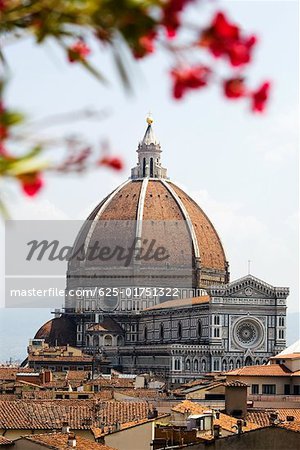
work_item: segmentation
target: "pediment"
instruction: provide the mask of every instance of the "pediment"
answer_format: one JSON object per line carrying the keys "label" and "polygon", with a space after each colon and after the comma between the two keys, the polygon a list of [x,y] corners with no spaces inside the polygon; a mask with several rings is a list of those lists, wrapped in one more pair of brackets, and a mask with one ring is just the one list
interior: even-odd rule
{"label": "pediment", "polygon": [[233,297],[264,298],[273,298],[277,297],[286,298],[289,293],[289,288],[278,288],[271,285],[251,275],[247,275],[224,286],[210,286],[209,291],[210,295],[215,296]]}

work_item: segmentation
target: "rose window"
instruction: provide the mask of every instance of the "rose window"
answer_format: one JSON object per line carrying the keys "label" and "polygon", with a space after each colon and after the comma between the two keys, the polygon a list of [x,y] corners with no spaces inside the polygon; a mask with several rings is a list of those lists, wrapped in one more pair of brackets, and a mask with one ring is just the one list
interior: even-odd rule
{"label": "rose window", "polygon": [[242,343],[249,344],[256,341],[257,335],[257,329],[254,324],[250,323],[241,323],[237,328],[237,336],[238,338]]}
{"label": "rose window", "polygon": [[243,319],[236,324],[234,328],[234,334],[233,334],[235,342],[240,346],[243,347],[253,348],[258,346],[262,341],[264,334],[261,324],[254,320],[248,319]]}

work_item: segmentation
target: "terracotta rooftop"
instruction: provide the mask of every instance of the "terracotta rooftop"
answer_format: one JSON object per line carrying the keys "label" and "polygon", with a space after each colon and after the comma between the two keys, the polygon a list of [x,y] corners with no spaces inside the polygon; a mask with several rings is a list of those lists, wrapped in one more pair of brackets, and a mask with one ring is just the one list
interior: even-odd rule
{"label": "terracotta rooftop", "polygon": [[300,353],[292,353],[290,354],[281,354],[271,357],[271,359],[278,359],[282,360],[289,359],[300,359]]}
{"label": "terracotta rooftop", "polygon": [[194,306],[202,304],[209,303],[210,299],[210,296],[200,296],[202,297],[197,297],[185,299],[179,299],[169,300],[167,301],[154,306],[146,309],[146,311],[161,309],[175,308],[182,307],[187,307]]}
{"label": "terracotta rooftop", "polygon": [[[60,450],[69,449],[68,442],[68,433],[45,433],[43,434],[38,434],[26,436],[22,437],[29,441],[37,443],[47,448]],[[116,450],[111,447],[97,443],[79,436],[76,436],[76,450]]]}
{"label": "terracotta rooftop", "polygon": [[66,375],[66,380],[71,381],[75,380],[76,381],[82,381],[87,380],[90,374],[90,371],[74,370],[68,370],[67,374]]}
{"label": "terracotta rooftop", "polygon": [[300,421],[291,421],[293,422],[288,422],[280,423],[278,426],[283,428],[286,429],[296,432],[300,433]]}
{"label": "terracotta rooftop", "polygon": [[120,325],[110,317],[106,317],[101,323],[96,323],[89,327],[87,331],[110,332],[108,331],[119,333],[124,333],[124,331]]}
{"label": "terracotta rooftop", "polygon": [[46,353],[46,354],[33,355],[31,354],[28,355],[28,360],[29,362],[48,361],[46,362],[50,361],[75,362],[84,362],[91,363],[94,357],[86,355],[78,356],[71,356],[65,355],[63,356]]}
{"label": "terracotta rooftop", "polygon": [[247,387],[247,384],[238,380],[233,380],[228,382],[227,383],[226,381],[225,386],[232,387]]}
{"label": "terracotta rooftop", "polygon": [[86,384],[95,386],[96,385],[101,386],[99,387],[114,388],[132,388],[134,384],[134,379],[130,378],[124,378],[111,376],[113,377],[109,378],[100,377],[96,379],[88,381]]}
{"label": "terracotta rooftop", "polygon": [[[91,247],[95,241],[108,243],[115,237],[111,228],[106,226],[104,237],[101,222],[116,221],[136,221],[140,203],[143,202],[143,221],[150,225],[151,221],[157,223],[167,221],[180,225],[175,232],[157,236],[160,241],[165,240],[165,247],[173,250],[168,262],[186,266],[191,264],[191,241],[189,229],[186,225],[185,213],[189,218],[193,230],[203,268],[206,268],[225,271],[227,266],[224,250],[220,239],[214,227],[208,217],[195,201],[176,185],[167,181],[149,179],[144,195],[141,195],[142,180],[132,180],[114,192],[97,206],[88,218],[93,225],[93,232],[89,235]],[[148,235],[143,227],[142,239],[146,239]],[[99,210],[105,206],[99,216]],[[92,261],[86,265],[92,266]]]}
{"label": "terracotta rooftop", "polygon": [[83,429],[88,429],[92,426],[96,426],[100,427],[102,423],[109,425],[117,422],[124,423],[136,419],[140,419],[148,417],[148,413],[152,408],[147,402],[143,401],[111,401],[77,400],[22,400],[11,401],[0,401],[0,428],[13,429],[61,429],[64,421],[68,421],[70,428],[74,430]]}
{"label": "terracotta rooftop", "polygon": [[[193,414],[202,414],[208,410],[209,408],[205,406],[186,400],[174,406],[171,410],[179,413],[192,415]],[[220,413],[219,419],[214,419],[214,424],[220,425],[222,429],[227,431],[234,432],[233,426],[237,424],[237,419],[226,414]],[[243,431],[248,431],[260,428],[258,424],[247,421],[246,426],[243,427]]]}
{"label": "terracotta rooftop", "polygon": [[63,316],[62,317],[54,318],[48,321],[39,329],[35,335],[34,339],[45,339],[45,342],[51,345],[64,345],[67,343],[71,345],[76,344],[76,326],[73,320],[67,317]]}
{"label": "terracotta rooftop", "polygon": [[236,369],[229,371],[224,375],[228,376],[288,376],[293,373],[285,366],[280,364],[271,364],[269,365],[264,365],[246,366]]}
{"label": "terracotta rooftop", "polygon": [[9,439],[5,438],[5,437],[0,435],[0,446],[6,446],[15,444],[13,443],[14,442]]}
{"label": "terracotta rooftop", "polygon": [[33,372],[33,369],[16,367],[0,367],[0,382],[3,381],[12,381],[16,380],[17,374],[20,372],[25,373],[29,373]]}
{"label": "terracotta rooftop", "polygon": [[[278,419],[283,422],[289,423],[293,424],[294,423],[300,424],[300,408],[280,408],[276,409],[266,409],[256,410],[254,409],[247,412],[246,420],[248,420],[261,426],[269,426],[269,418],[271,413],[276,411],[278,414]],[[294,417],[294,422],[287,422],[287,416]]]}

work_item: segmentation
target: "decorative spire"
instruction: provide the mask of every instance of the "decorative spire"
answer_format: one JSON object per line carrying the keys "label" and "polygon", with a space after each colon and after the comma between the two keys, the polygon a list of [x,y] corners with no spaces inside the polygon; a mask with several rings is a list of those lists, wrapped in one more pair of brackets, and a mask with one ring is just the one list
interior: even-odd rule
{"label": "decorative spire", "polygon": [[166,169],[161,167],[160,158],[161,148],[160,144],[155,135],[152,127],[153,119],[150,113],[149,113],[146,119],[148,125],[142,141],[139,143],[137,151],[138,155],[138,161],[137,166],[132,169],[131,174],[131,179],[144,178],[167,178],[166,173]]}

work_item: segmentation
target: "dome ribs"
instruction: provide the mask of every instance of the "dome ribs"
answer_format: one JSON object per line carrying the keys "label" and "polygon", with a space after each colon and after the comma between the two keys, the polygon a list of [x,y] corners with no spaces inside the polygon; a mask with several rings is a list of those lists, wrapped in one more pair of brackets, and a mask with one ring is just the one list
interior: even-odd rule
{"label": "dome ribs", "polygon": [[178,187],[172,183],[169,183],[180,198],[185,207],[187,212],[189,215],[193,225],[199,246],[201,259],[201,263],[202,267],[220,270],[226,270],[226,258],[221,241],[214,227],[206,215],[194,200],[193,200]]}

